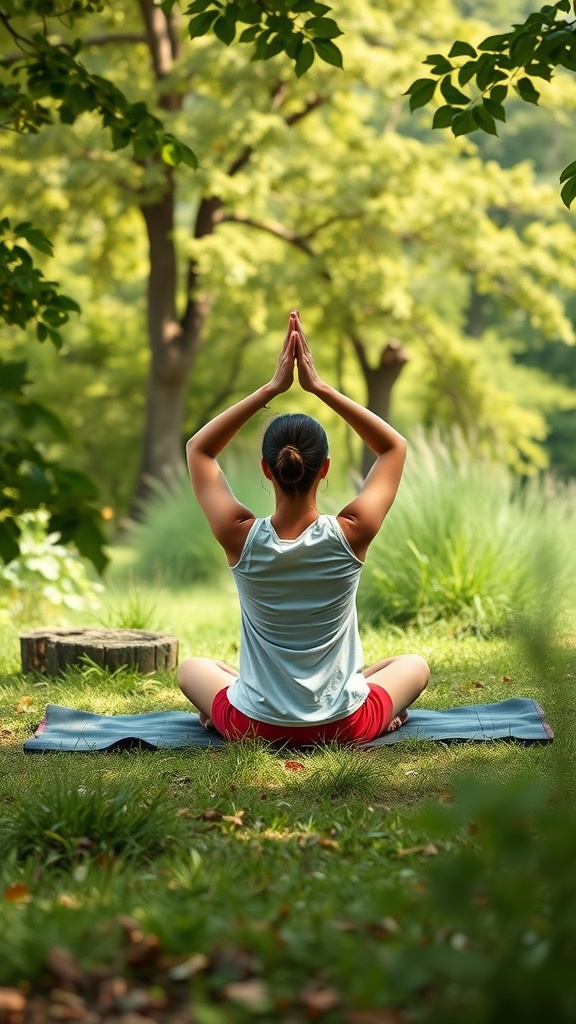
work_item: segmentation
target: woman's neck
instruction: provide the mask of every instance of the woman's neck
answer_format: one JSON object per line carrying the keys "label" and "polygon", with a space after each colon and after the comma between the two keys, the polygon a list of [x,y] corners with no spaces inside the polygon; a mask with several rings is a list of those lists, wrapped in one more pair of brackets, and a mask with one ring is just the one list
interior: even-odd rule
{"label": "woman's neck", "polygon": [[309,494],[301,497],[290,497],[282,494],[276,496],[276,507],[270,521],[275,531],[281,539],[295,539],[310,525],[317,519],[319,515],[314,495]]}

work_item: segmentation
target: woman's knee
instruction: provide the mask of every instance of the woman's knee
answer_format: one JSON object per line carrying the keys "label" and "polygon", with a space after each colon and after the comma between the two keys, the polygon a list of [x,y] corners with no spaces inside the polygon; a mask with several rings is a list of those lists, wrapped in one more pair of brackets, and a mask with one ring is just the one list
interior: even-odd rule
{"label": "woman's knee", "polygon": [[179,687],[183,691],[198,677],[199,673],[209,660],[208,658],[190,657],[181,662],[177,671],[177,680]]}
{"label": "woman's knee", "polygon": [[426,688],[430,675],[430,668],[426,660],[420,655],[414,654],[409,656],[411,660],[414,672],[414,676],[421,687],[421,692]]}

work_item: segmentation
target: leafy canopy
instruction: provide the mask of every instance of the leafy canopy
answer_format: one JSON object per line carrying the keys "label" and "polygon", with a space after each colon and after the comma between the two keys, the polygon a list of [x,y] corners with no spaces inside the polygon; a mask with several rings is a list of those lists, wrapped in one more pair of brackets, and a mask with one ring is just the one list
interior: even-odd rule
{"label": "leafy canopy", "polygon": [[[91,111],[110,132],[112,150],[131,148],[136,162],[156,155],[173,168],[183,163],[195,171],[198,161],[192,149],[165,128],[160,118],[150,111],[145,101],[132,102],[111,80],[88,70],[81,58],[87,42],[79,37],[68,43],[57,34],[58,26],[69,28],[88,15],[106,11],[105,0],[0,0],[0,24],[15,49],[0,60],[0,103],[3,113],[0,128],[25,135],[35,135],[58,118],[63,125],[73,125],[80,116]],[[59,419],[41,404],[26,399],[27,362],[3,362],[0,366],[0,408],[3,414],[0,436],[0,558],[7,563],[19,555],[19,515],[42,505],[50,514],[50,530],[59,532],[64,543],[73,540],[78,548],[101,572],[106,562],[95,486],[89,477],[46,458],[33,434],[41,426],[64,441],[67,433]],[[242,26],[238,42],[254,44],[253,60],[266,60],[282,52],[289,57],[298,78],[308,70],[316,58],[342,68],[342,55],[333,40],[343,33],[329,15],[331,6],[309,0],[276,0],[264,6],[251,0],[194,0],[183,13],[191,40],[211,32],[223,43],[230,46]],[[44,233],[27,220],[12,226],[8,217],[0,220],[0,322],[24,329],[33,323],[39,341],[49,340],[59,349],[62,343],[60,330],[79,307],[73,299],[59,293],[57,283],[47,280],[34,262],[28,247],[52,256],[52,245]],[[169,22],[178,5],[172,0],[156,3]]]}
{"label": "leafy canopy", "polygon": [[[450,128],[455,136],[466,135],[478,130],[497,136],[497,122],[506,122],[505,102],[510,96],[510,90],[527,103],[538,104],[540,96],[533,79],[550,81],[556,67],[576,73],[576,19],[571,15],[576,14],[576,3],[572,0],[560,0],[556,4],[543,6],[540,11],[530,13],[524,22],[513,26],[505,32],[489,36],[475,47],[466,41],[456,40],[447,55],[436,53],[427,56],[424,63],[430,65],[433,78],[421,78],[413,81],[408,90],[411,112],[426,105],[440,94],[440,106],[435,110],[433,128]],[[576,159],[563,169],[560,178],[562,199],[568,209],[576,196]],[[478,92],[473,96],[461,90],[473,82]]]}

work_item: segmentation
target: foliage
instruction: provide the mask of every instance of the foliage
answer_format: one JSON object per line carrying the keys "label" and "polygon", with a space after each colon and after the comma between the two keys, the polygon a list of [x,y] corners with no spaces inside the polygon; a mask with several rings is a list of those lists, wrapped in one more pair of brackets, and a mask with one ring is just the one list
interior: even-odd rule
{"label": "foliage", "polygon": [[[267,60],[283,51],[294,62],[295,73],[299,77],[311,67],[316,56],[330,65],[342,68],[342,54],[333,40],[342,34],[336,22],[326,15],[331,13],[330,5],[309,0],[277,0],[264,6],[252,0],[228,0],[224,5],[218,0],[195,0],[186,8],[185,15],[192,15],[188,24],[188,33],[192,39],[211,32],[227,46],[235,40],[238,25],[246,25],[237,40],[242,43],[255,43],[252,60]],[[176,0],[164,0],[159,5],[167,15],[173,10]]]}
{"label": "foliage", "polygon": [[[124,1000],[113,1014],[122,1015],[136,974],[140,1014],[147,996],[164,999],[177,988],[201,1020],[241,1024],[253,1018],[287,1023],[296,1019],[443,1021],[489,1024],[515,1019],[517,1007],[528,1024],[549,1020],[570,1024],[574,1017],[573,958],[576,916],[572,846],[575,823],[573,791],[574,709],[569,692],[573,670],[573,633],[559,650],[548,648],[544,672],[509,638],[453,638],[444,629],[418,631],[380,630],[364,637],[369,660],[407,648],[423,651],[434,668],[423,706],[439,708],[527,693],[541,701],[558,733],[555,743],[527,746],[514,743],[440,744],[402,742],[380,751],[343,753],[374,765],[364,793],[319,793],[325,749],[289,754],[250,744],[229,744],[220,751],[190,750],[29,757],[18,746],[32,719],[17,712],[24,681],[13,668],[18,639],[4,631],[0,657],[0,699],[2,703],[1,819],[21,823],[0,863],[0,982],[49,1001],[51,950],[68,948],[79,963],[82,988],[65,998],[81,1009],[113,977]],[[34,689],[35,712],[47,699],[108,714],[184,708],[173,679],[120,678],[77,668]],[[208,601],[205,591],[170,593],[169,615],[187,648],[214,657],[230,657],[236,633],[230,624],[228,595],[214,587],[210,620],[202,623]],[[178,841],[161,845],[157,817],[146,834],[141,814],[134,829],[141,842],[126,859],[106,830],[116,812],[121,823],[158,796],[170,813],[162,834]],[[68,848],[48,834],[57,809],[66,817]],[[265,998],[267,1010],[236,1001],[251,992]],[[138,923],[139,947],[122,926],[128,916]],[[334,1010],[319,1013],[314,997],[337,1000]],[[27,859],[17,859],[26,842],[24,834],[34,837]],[[74,842],[82,834],[95,844]],[[30,798],[35,817],[25,815]],[[47,831],[36,829],[39,815]]]}
{"label": "foliage", "polygon": [[183,475],[168,485],[156,485],[150,498],[143,509],[142,520],[133,526],[130,538],[138,553],[134,571],[135,579],[141,579],[166,585],[186,586],[194,582],[210,581],[223,573],[226,563],[223,553],[210,531],[205,518],[193,495],[189,480]]}
{"label": "foliage", "polygon": [[[572,492],[548,481],[528,480],[522,484],[501,466],[474,459],[464,445],[454,451],[437,440],[433,445],[422,440],[411,447],[405,474],[393,509],[369,552],[359,594],[360,613],[365,623],[457,620],[461,628],[474,628],[482,633],[514,623],[524,616],[540,615],[551,626],[573,596],[574,566],[571,539],[575,527]],[[546,592],[546,617],[540,600]]]}
{"label": "foliage", "polygon": [[19,860],[38,858],[44,865],[72,865],[85,857],[103,855],[109,858],[119,854],[125,859],[151,860],[175,840],[178,822],[159,788],[154,793],[133,785],[99,778],[83,784],[74,773],[68,778],[59,775],[45,783],[39,790],[25,792],[8,814],[4,814],[0,826],[0,852],[3,858],[12,856]]}
{"label": "foliage", "polygon": [[45,279],[43,273],[34,264],[29,252],[20,243],[21,239],[44,254],[52,255],[52,245],[43,232],[28,222],[21,223],[12,228],[9,219],[5,217],[0,222],[0,321],[23,328],[31,323],[36,325],[36,335],[39,341],[49,338],[58,349],[62,343],[60,328],[69,321],[69,312],[79,312],[79,305],[67,296],[57,293],[57,283]]}
{"label": "foliage", "polygon": [[0,431],[0,558],[7,563],[17,557],[20,549],[20,535],[19,516],[28,511],[43,507],[49,515],[48,529],[51,534],[59,533],[63,545],[73,541],[79,552],[93,563],[101,572],[108,561],[103,549],[104,537],[101,528],[101,517],[95,486],[85,473],[65,466],[60,462],[45,455],[41,444],[34,440],[36,429],[42,427],[62,441],[67,435],[60,419],[46,407],[25,395],[27,362],[0,361],[1,378],[0,399],[3,415]]}
{"label": "foliage", "polygon": [[[168,485],[155,485],[152,496],[143,509],[141,521],[134,524],[129,539],[137,551],[137,559],[133,570],[135,578],[166,585],[187,586],[193,583],[211,582],[225,574],[226,560],[223,552],[211,533],[204,515],[194,497],[188,477],[183,473]],[[242,484],[233,468],[231,478],[233,490],[252,510],[262,505],[266,496],[256,483],[244,480]]]}
{"label": "foliage", "polygon": [[56,533],[48,533],[49,514],[44,508],[21,514],[17,522],[20,532],[18,557],[0,570],[0,605],[13,620],[27,623],[44,620],[48,610],[58,608],[75,611],[98,607],[99,602],[97,596],[102,593],[102,585],[93,581],[87,573],[86,565],[74,551],[58,542],[60,536]]}
{"label": "foliage", "polygon": [[[429,55],[424,62],[432,66],[433,78],[416,79],[408,89],[411,111],[424,106],[433,101],[438,84],[443,102],[436,110],[433,121],[433,128],[450,128],[455,136],[467,135],[478,130],[497,136],[497,123],[506,121],[505,103],[512,87],[520,100],[537,105],[541,95],[534,84],[533,78],[549,81],[556,67],[576,73],[576,54],[574,48],[575,20],[563,16],[576,9],[571,0],[561,0],[529,14],[525,21],[502,33],[490,35],[475,47],[463,40],[455,41],[446,57],[442,52]],[[576,195],[576,160],[566,166],[560,176],[562,201],[569,208]],[[480,94],[472,98],[461,89],[474,80]],[[458,58],[466,59],[456,64]]]}

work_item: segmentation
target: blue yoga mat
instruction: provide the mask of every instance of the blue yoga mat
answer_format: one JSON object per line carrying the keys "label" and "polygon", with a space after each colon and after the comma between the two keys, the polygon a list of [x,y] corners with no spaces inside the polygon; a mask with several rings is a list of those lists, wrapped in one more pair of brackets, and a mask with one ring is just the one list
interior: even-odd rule
{"label": "blue yoga mat", "polygon": [[[204,748],[220,748],[225,742],[218,734],[204,730],[195,713],[169,711],[113,716],[92,713],[50,703],[34,737],[24,742],[24,752],[66,751],[71,752],[103,751],[119,747],[140,747],[152,749],[197,747]],[[471,705],[436,711],[419,708],[410,711],[408,721],[396,732],[384,735],[364,746],[370,749],[403,741],[407,739],[439,741],[475,741],[514,740],[530,743],[552,741],[554,734],[540,705],[534,699],[521,697],[490,704]]]}

